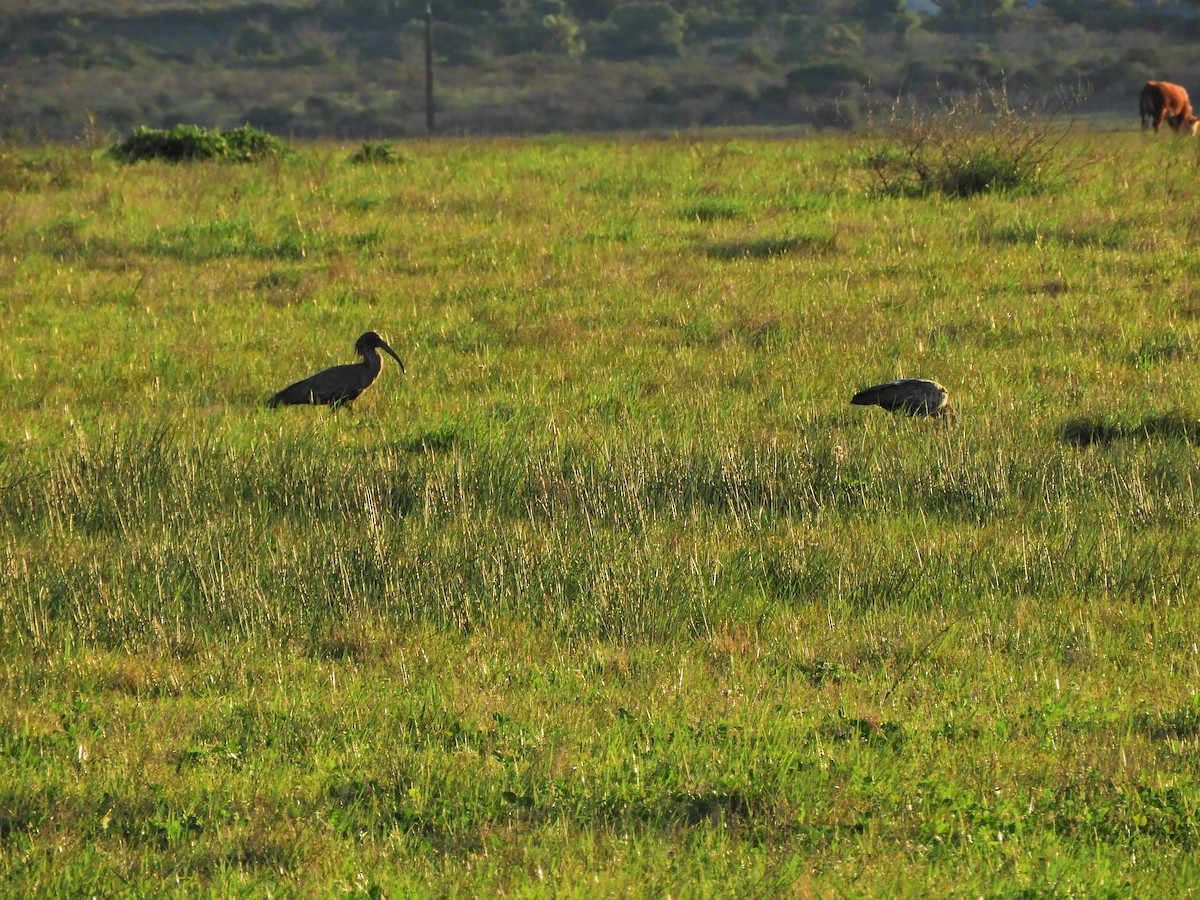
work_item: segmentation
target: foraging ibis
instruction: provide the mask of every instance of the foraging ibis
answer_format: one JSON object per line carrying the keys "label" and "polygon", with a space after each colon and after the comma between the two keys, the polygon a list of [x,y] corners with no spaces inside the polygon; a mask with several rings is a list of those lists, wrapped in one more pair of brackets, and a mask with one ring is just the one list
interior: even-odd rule
{"label": "foraging ibis", "polygon": [[866,388],[857,392],[849,402],[856,405],[878,405],[887,410],[917,416],[939,416],[949,411],[948,390],[940,384],[933,380],[908,378],[889,382]]}
{"label": "foraging ibis", "polygon": [[268,406],[303,404],[327,404],[338,406],[350,404],[377,379],[382,366],[382,360],[377,349],[383,349],[397,361],[402,372],[406,371],[403,362],[387,343],[376,332],[370,331],[362,335],[355,344],[355,350],[361,359],[360,363],[335,366],[289,386],[275,394],[268,402]]}

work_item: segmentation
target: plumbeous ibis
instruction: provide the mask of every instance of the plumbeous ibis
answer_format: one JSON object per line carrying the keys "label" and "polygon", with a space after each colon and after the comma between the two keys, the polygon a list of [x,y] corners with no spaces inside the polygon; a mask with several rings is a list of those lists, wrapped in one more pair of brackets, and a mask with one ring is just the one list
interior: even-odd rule
{"label": "plumbeous ibis", "polygon": [[394,358],[404,373],[404,363],[384,340],[375,332],[369,331],[356,340],[355,349],[362,361],[358,363],[332,367],[287,387],[275,394],[268,402],[268,406],[300,404],[327,404],[338,406],[350,404],[368,387],[375,381],[381,370],[382,361],[377,349],[381,348]]}
{"label": "plumbeous ibis", "polygon": [[901,379],[866,388],[857,392],[850,401],[854,405],[877,405],[892,412],[902,412],[915,416],[938,416],[949,412],[948,390],[936,381],[921,379]]}

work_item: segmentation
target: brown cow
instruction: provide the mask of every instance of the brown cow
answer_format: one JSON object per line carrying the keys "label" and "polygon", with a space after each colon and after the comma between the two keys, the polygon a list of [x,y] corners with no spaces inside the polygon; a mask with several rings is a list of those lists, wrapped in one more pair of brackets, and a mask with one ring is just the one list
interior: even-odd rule
{"label": "brown cow", "polygon": [[1165,120],[1178,134],[1195,134],[1200,126],[1200,119],[1194,116],[1187,92],[1183,87],[1169,82],[1151,80],[1146,83],[1140,92],[1139,107],[1143,131],[1148,125],[1152,119],[1154,130],[1157,134]]}

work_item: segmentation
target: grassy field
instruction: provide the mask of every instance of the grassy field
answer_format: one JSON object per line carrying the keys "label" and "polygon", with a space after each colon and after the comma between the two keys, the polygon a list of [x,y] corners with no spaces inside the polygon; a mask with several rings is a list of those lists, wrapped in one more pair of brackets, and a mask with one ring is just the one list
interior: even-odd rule
{"label": "grassy field", "polygon": [[[1195,143],[1098,132],[1067,140],[1074,176],[1034,195],[909,199],[870,197],[850,141],[728,136],[411,142],[398,165],[350,165],[351,146],[307,145],[271,164],[121,166],[81,147],[0,147],[0,873],[6,893],[57,895],[797,895],[1182,896],[1200,882],[1200,674],[1197,555],[1200,305]],[[377,329],[402,356],[351,410],[263,408],[271,392],[326,365],[351,361],[355,337]],[[913,421],[847,404],[856,388],[898,376],[935,377],[951,389],[956,421]]]}

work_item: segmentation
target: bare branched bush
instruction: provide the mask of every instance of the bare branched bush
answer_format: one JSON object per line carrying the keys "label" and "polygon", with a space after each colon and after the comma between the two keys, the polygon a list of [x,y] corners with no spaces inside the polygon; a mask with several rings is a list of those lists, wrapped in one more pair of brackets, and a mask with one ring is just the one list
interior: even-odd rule
{"label": "bare branched bush", "polygon": [[1059,151],[1073,121],[1070,112],[1078,104],[1078,97],[1058,97],[1056,105],[1011,107],[1005,86],[984,86],[972,93],[947,96],[934,108],[923,106],[914,97],[898,97],[881,124],[874,115],[866,145],[861,151],[861,164],[867,173],[870,192],[884,196],[923,196],[934,193],[963,197],[990,191],[1038,190],[1066,176],[1078,164]]}

